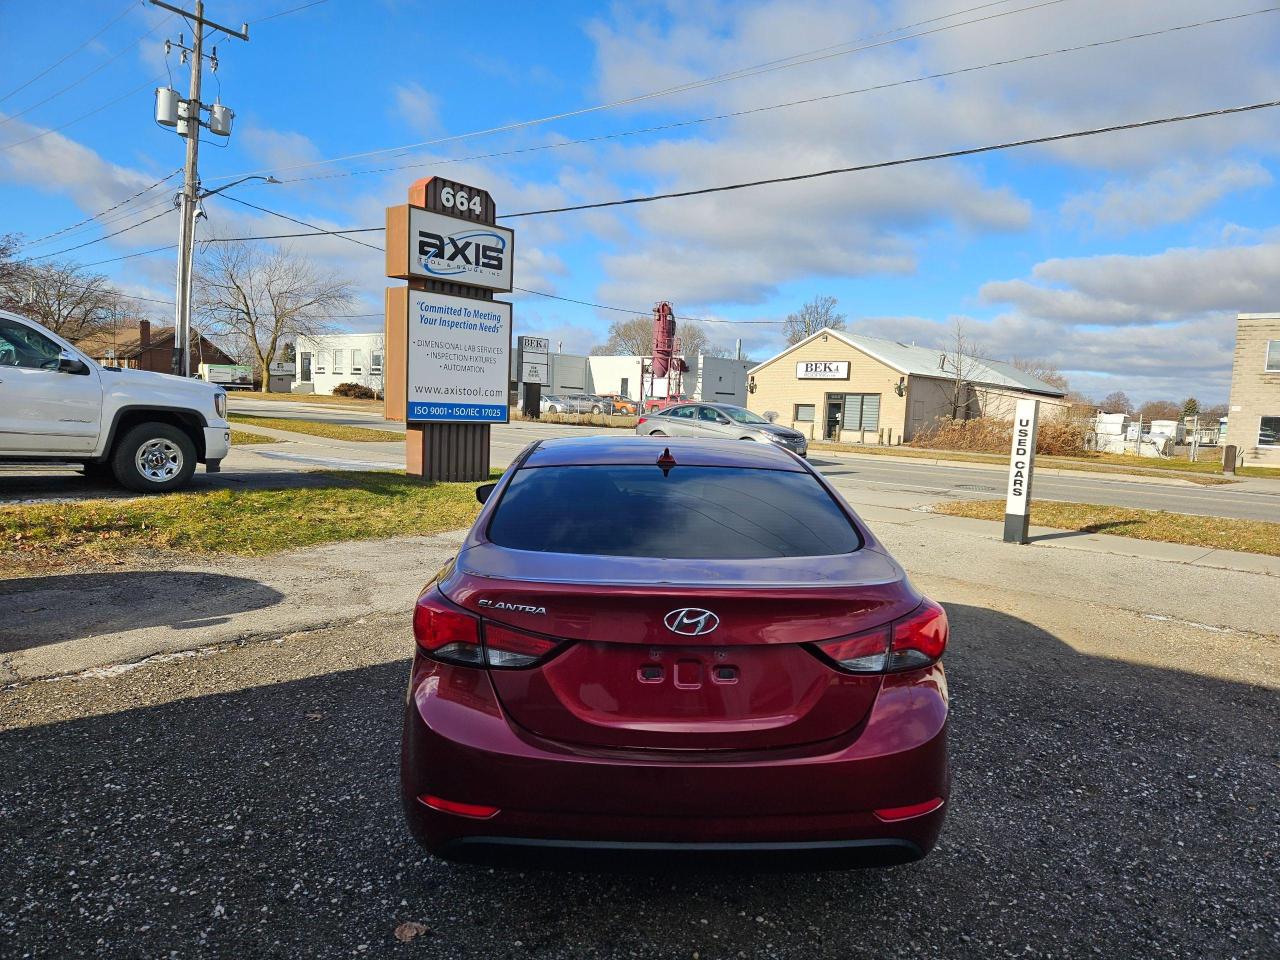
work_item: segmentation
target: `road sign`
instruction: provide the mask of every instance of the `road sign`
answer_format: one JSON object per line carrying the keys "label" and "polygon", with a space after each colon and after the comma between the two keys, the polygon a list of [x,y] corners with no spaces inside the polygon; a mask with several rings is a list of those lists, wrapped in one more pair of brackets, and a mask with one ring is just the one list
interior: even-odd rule
{"label": "road sign", "polygon": [[449,296],[432,292],[409,290],[407,299],[408,325],[406,419],[410,422],[506,423],[509,418],[509,360],[512,314],[510,303]]}
{"label": "road sign", "polygon": [[1013,426],[1009,476],[1007,492],[1003,541],[1024,544],[1028,542],[1028,532],[1032,485],[1038,428],[1038,399],[1018,399],[1016,405]]}

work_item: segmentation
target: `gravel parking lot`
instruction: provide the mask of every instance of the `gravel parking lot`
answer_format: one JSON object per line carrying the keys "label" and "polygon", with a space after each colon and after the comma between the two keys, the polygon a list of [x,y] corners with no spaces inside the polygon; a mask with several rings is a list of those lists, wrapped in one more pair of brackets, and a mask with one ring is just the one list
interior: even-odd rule
{"label": "gravel parking lot", "polygon": [[[549,873],[451,865],[425,857],[403,830],[395,791],[401,702],[407,673],[408,620],[393,617],[144,665],[128,672],[32,684],[0,692],[0,831],[0,954],[17,957],[214,957],[303,956],[811,958],[902,957],[1274,957],[1280,954],[1280,826],[1275,669],[1257,686],[1196,673],[1196,636],[1174,623],[1138,627],[1103,609],[1080,627],[1094,632],[1113,622],[1114,656],[1092,656],[999,607],[958,602],[944,585],[927,585],[951,610],[955,640],[947,658],[954,698],[952,807],[940,848],[923,863],[876,872],[707,874],[674,862],[663,875]],[[1235,634],[1214,647],[1275,667],[1275,639]],[[1167,668],[1147,665],[1152,644],[1169,649]]]}

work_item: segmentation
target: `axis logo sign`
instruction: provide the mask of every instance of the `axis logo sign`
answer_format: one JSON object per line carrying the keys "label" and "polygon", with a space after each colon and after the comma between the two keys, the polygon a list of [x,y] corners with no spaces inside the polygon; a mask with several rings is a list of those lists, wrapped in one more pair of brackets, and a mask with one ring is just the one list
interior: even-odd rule
{"label": "axis logo sign", "polygon": [[411,249],[410,268],[412,274],[420,277],[454,282],[500,291],[512,290],[513,230],[436,213],[418,208],[410,208],[409,229]]}

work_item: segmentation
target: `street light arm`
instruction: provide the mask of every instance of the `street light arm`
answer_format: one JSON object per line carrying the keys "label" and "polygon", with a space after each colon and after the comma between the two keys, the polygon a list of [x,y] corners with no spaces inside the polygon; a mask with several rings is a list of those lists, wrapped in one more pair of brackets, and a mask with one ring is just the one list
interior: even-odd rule
{"label": "street light arm", "polygon": [[215,189],[199,192],[198,199],[204,199],[222,192],[230,188],[250,180],[261,180],[267,183],[274,184],[279,184],[282,182],[272,176],[251,175],[239,179]]}

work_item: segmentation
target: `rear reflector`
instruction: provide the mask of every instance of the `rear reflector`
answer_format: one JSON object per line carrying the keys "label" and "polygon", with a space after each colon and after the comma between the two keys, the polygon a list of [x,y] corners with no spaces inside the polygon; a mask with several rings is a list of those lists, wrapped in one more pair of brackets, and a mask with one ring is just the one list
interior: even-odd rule
{"label": "rear reflector", "polygon": [[884,626],[868,632],[821,643],[817,645],[823,653],[847,671],[861,673],[879,673],[885,670],[890,643],[890,627]]}
{"label": "rear reflector", "polygon": [[915,804],[901,807],[881,809],[874,811],[874,815],[882,821],[891,822],[909,819],[931,813],[940,808],[944,802],[941,798],[934,798],[930,800]]}
{"label": "rear reflector", "polygon": [[471,804],[448,800],[432,795],[423,795],[418,797],[419,802],[430,808],[443,812],[455,815],[478,819],[487,819],[493,817],[499,812],[499,808],[485,805]]}
{"label": "rear reflector", "polygon": [[492,623],[485,622],[485,644],[488,665],[497,668],[519,668],[531,666],[547,656],[561,644],[557,641],[518,631]]}

